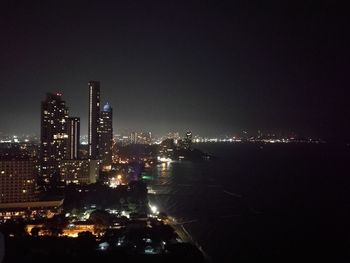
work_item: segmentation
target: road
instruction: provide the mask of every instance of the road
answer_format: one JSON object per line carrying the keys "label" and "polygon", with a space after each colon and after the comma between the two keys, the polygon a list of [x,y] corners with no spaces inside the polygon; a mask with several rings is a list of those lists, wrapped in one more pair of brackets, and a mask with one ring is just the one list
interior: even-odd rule
{"label": "road", "polygon": [[177,222],[175,218],[168,216],[168,218],[164,220],[165,223],[171,226],[175,231],[181,240],[182,242],[189,243],[193,244],[200,250],[204,257],[206,262],[211,262],[211,260],[209,256],[207,254],[202,248],[192,237],[184,227],[183,224]]}

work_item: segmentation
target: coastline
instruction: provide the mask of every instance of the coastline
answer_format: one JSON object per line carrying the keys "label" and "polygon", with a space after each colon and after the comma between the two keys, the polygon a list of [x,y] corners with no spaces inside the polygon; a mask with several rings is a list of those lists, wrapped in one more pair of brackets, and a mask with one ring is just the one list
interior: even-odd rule
{"label": "coastline", "polygon": [[157,194],[148,194],[148,200],[152,199],[152,203],[156,203],[160,208],[161,206],[161,212],[165,212],[167,216],[167,217],[164,221],[164,222],[172,227],[182,242],[191,244],[195,246],[201,253],[203,255],[204,261],[208,263],[212,262],[210,256],[206,253],[202,247],[192,236],[186,229],[183,225],[183,223],[181,223],[177,222],[176,218],[175,218],[171,216],[166,213],[166,209],[163,208],[157,200]]}
{"label": "coastline", "polygon": [[176,222],[176,220],[172,217],[168,217],[170,218],[172,222],[169,222],[169,225],[172,227],[183,242],[190,243],[196,246],[197,248],[202,254],[204,258],[205,262],[212,262],[211,258],[209,256],[203,249],[200,244],[196,241],[194,239],[191,234],[187,231],[183,225]]}

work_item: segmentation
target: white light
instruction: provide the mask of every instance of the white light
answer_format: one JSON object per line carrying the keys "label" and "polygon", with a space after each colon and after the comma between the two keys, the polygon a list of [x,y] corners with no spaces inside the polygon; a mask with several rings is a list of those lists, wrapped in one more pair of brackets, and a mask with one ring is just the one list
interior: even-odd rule
{"label": "white light", "polygon": [[99,248],[100,250],[104,250],[108,249],[109,245],[110,244],[106,242],[102,242],[104,243],[99,244]]}
{"label": "white light", "polygon": [[156,214],[158,211],[157,207],[155,206],[149,205],[151,210],[153,214]]}
{"label": "white light", "polygon": [[158,161],[165,163],[166,161],[166,163],[170,163],[173,161],[169,158],[167,158],[158,156],[158,158],[157,156]]}

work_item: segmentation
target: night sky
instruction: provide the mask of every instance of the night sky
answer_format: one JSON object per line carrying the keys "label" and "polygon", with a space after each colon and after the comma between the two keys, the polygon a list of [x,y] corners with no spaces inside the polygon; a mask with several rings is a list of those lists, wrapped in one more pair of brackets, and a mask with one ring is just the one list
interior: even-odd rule
{"label": "night sky", "polygon": [[349,15],[347,9],[335,1],[266,1],[124,1],[1,1],[0,30],[0,89],[0,131],[8,133],[39,133],[40,123],[40,101],[44,99],[46,92],[61,91],[70,109],[70,115],[82,118],[82,134],[87,134],[88,80],[101,80],[102,102],[108,101],[114,109],[114,127],[117,133],[123,129],[136,130],[148,130],[159,133],[176,130],[181,132],[191,128],[195,134],[208,135],[233,134],[243,130],[293,131],[302,134],[327,137],[347,136],[350,132],[349,82]]}

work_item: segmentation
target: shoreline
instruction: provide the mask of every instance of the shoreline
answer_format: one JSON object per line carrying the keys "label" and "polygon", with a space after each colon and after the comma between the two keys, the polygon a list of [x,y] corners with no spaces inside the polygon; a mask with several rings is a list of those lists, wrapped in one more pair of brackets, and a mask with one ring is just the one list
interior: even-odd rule
{"label": "shoreline", "polygon": [[171,218],[173,223],[170,222],[169,224],[175,231],[182,241],[188,243],[195,245],[197,248],[202,254],[204,258],[205,262],[212,262],[210,257],[209,256],[203,249],[201,245],[196,241],[194,239],[192,236],[185,228],[182,224],[178,224],[176,221],[173,217],[168,217]]}
{"label": "shoreline", "polygon": [[[183,225],[183,224],[177,222],[176,218],[175,218],[171,216],[166,213],[167,217],[168,218],[164,220],[165,223],[173,228],[175,232],[183,243],[189,243],[194,245],[200,251],[203,256],[205,262],[209,263],[212,262],[210,256],[206,253],[202,247],[192,236],[186,229]],[[152,196],[154,200],[151,201],[156,201],[157,199],[156,194],[152,194],[151,196],[149,193],[148,197],[150,199],[149,197]],[[158,206],[162,208],[161,211],[167,211],[158,203],[160,202],[156,202]]]}

